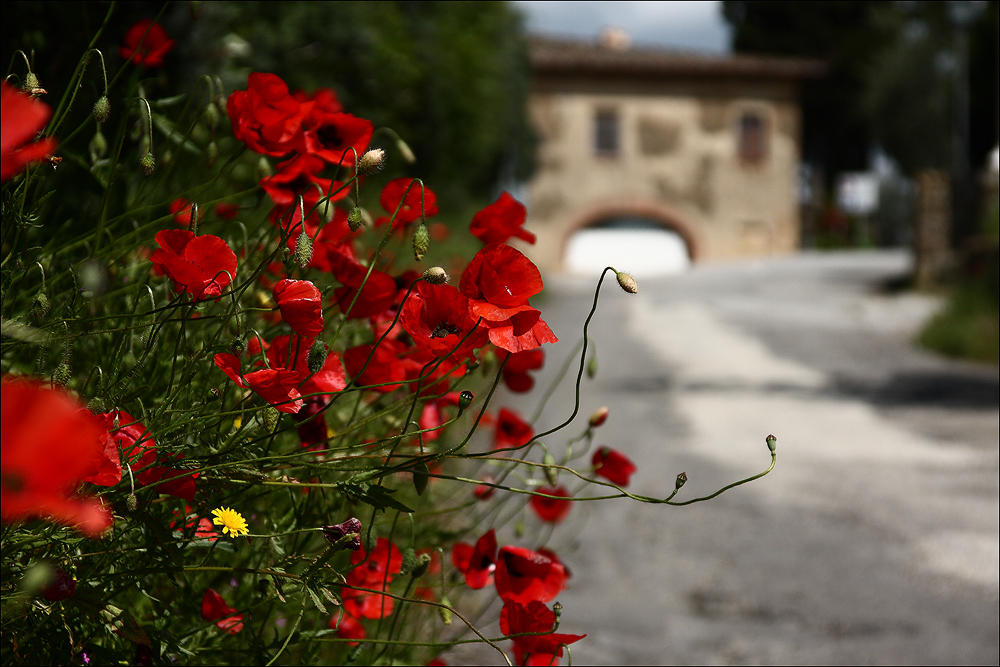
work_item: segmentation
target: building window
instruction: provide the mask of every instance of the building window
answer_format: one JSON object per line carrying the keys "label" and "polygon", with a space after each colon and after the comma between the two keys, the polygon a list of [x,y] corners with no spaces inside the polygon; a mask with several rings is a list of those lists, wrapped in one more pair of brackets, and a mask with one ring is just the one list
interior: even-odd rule
{"label": "building window", "polygon": [[766,126],[765,121],[758,113],[748,112],[743,114],[739,117],[738,134],[738,148],[740,160],[747,164],[754,164],[762,162],[766,156]]}
{"label": "building window", "polygon": [[616,110],[597,110],[595,118],[595,132],[594,139],[595,153],[599,156],[617,156],[620,149],[620,134],[619,117]]}

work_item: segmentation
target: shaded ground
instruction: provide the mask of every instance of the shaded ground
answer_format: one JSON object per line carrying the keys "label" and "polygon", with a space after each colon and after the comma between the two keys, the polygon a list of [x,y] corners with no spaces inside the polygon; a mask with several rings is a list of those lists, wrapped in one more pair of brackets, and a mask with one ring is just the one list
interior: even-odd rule
{"label": "shaded ground", "polygon": [[[772,431],[778,438],[779,461],[774,474],[708,502],[680,509],[618,500],[576,507],[556,534],[558,550],[576,575],[559,599],[565,608],[560,632],[591,634],[572,649],[574,664],[735,663],[998,663],[1000,528],[997,369],[947,360],[911,347],[909,340],[938,304],[927,297],[883,289],[908,271],[908,256],[899,252],[805,254],[763,263],[702,267],[682,276],[642,281],[634,298],[606,283],[592,331],[601,364],[597,379],[586,383],[579,424],[598,406],[609,405],[612,414],[596,442],[620,448],[640,466],[630,488],[642,494],[665,496],[682,470],[690,479],[678,499],[692,498],[764,469],[769,459],[763,438]],[[551,278],[539,308],[562,342],[550,349],[545,373],[551,375],[576,341],[597,281]],[[570,399],[566,390],[553,397],[540,428],[569,414]],[[532,412],[538,397],[506,396],[502,403]]]}

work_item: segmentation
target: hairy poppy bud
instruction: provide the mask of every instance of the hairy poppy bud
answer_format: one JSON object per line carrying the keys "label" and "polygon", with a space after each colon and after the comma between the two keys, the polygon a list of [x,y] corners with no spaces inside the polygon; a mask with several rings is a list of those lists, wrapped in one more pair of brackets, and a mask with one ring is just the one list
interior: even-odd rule
{"label": "hairy poppy bud", "polygon": [[634,278],[630,274],[622,272],[616,272],[617,280],[622,289],[626,292],[632,294],[636,294],[638,290],[637,284]]}
{"label": "hairy poppy bud", "polygon": [[105,407],[105,403],[103,399],[99,397],[92,397],[88,402],[86,407],[91,413],[98,414],[106,412]]}
{"label": "hairy poppy bud", "polygon": [[147,152],[140,160],[140,164],[145,175],[150,176],[154,171],[156,163],[155,157],[151,152]]}
{"label": "hairy poppy bud", "polygon": [[209,103],[204,110],[205,119],[209,127],[214,130],[217,126],[220,114],[218,109],[214,103]]}
{"label": "hairy poppy bud", "polygon": [[72,377],[72,370],[69,364],[64,362],[57,367],[53,373],[52,378],[53,383],[62,386],[66,386]]}
{"label": "hairy poppy bud", "polygon": [[589,419],[589,426],[592,428],[598,427],[604,424],[609,414],[609,407],[604,406],[599,408],[593,412]]}
{"label": "hairy poppy bud", "polygon": [[23,85],[23,90],[32,95],[34,90],[40,88],[40,84],[36,74],[32,71],[28,71],[25,77]]}
{"label": "hairy poppy bud", "polygon": [[768,445],[769,451],[773,454],[776,449],[776,437],[772,434],[767,436],[766,441],[767,447]]}
{"label": "hairy poppy bud", "polygon": [[246,350],[247,342],[246,338],[242,336],[237,336],[230,343],[230,350],[235,356],[239,357]]}
{"label": "hairy poppy bud", "polygon": [[318,338],[313,344],[309,351],[307,358],[307,366],[311,373],[318,373],[323,367],[326,361],[328,352],[326,347]]}
{"label": "hairy poppy bud", "polygon": [[106,154],[108,146],[107,141],[99,127],[90,142],[89,149],[92,162],[95,162]]}
{"label": "hairy poppy bud", "polygon": [[348,224],[351,231],[357,231],[364,225],[364,217],[360,207],[354,207],[348,214]]}
{"label": "hairy poppy bud", "polygon": [[424,271],[423,276],[424,280],[429,283],[435,285],[440,285],[449,282],[450,278],[446,271],[442,267],[436,266],[428,268]]}
{"label": "hairy poppy bud", "polygon": [[592,355],[588,360],[586,368],[588,379],[592,379],[596,376],[598,368],[598,364],[596,355]]}
{"label": "hairy poppy bud", "polygon": [[687,477],[686,473],[682,472],[682,473],[678,474],[676,479],[675,486],[675,491],[677,491],[687,482]]}
{"label": "hairy poppy bud", "polygon": [[458,402],[459,414],[461,414],[471,404],[474,399],[474,394],[470,391],[464,390],[460,393]]}
{"label": "hairy poppy bud", "polygon": [[213,166],[217,160],[219,155],[219,150],[217,145],[215,141],[211,141],[206,148],[206,162],[209,167]]}
{"label": "hairy poppy bud", "polygon": [[31,312],[31,317],[37,321],[44,318],[49,312],[51,305],[50,300],[44,292],[39,292],[32,301]]}
{"label": "hairy poppy bud", "polygon": [[558,485],[558,470],[555,468],[556,462],[554,458],[550,453],[546,452],[543,458],[543,470],[550,485],[554,487]]}
{"label": "hairy poppy bud", "polygon": [[256,173],[258,181],[270,176],[273,175],[273,170],[270,163],[265,156],[261,156],[258,160],[256,167]]}
{"label": "hairy poppy bud", "polygon": [[305,268],[311,260],[313,252],[313,247],[311,239],[307,233],[303,232],[297,237],[296,244],[295,259],[299,266]]}
{"label": "hairy poppy bud", "polygon": [[263,412],[263,422],[265,429],[269,432],[273,432],[276,428],[278,423],[279,413],[277,409],[269,405]]}
{"label": "hairy poppy bud", "polygon": [[451,600],[445,595],[440,600],[442,606],[438,607],[439,615],[445,626],[450,626],[452,622]]}
{"label": "hairy poppy bud", "polygon": [[379,148],[375,148],[367,151],[359,160],[357,166],[357,173],[361,175],[367,175],[376,173],[383,168],[385,161],[385,151]]}
{"label": "hairy poppy bud", "polygon": [[93,116],[98,123],[103,123],[107,121],[110,115],[110,103],[107,95],[102,95],[95,103],[93,109]]}
{"label": "hairy poppy bud", "polygon": [[430,565],[432,559],[430,554],[424,553],[417,557],[415,566],[413,568],[411,575],[414,579],[421,577],[426,573]]}
{"label": "hairy poppy bud", "polygon": [[428,230],[425,224],[421,222],[413,233],[412,244],[415,259],[420,262],[425,255],[429,246],[430,239]]}
{"label": "hairy poppy bud", "polygon": [[413,570],[417,562],[415,551],[412,547],[404,550],[402,556],[402,560],[400,568],[400,574],[404,576],[410,574]]}
{"label": "hairy poppy bud", "polygon": [[126,499],[126,505],[128,512],[133,513],[136,511],[138,502],[135,493],[130,493]]}

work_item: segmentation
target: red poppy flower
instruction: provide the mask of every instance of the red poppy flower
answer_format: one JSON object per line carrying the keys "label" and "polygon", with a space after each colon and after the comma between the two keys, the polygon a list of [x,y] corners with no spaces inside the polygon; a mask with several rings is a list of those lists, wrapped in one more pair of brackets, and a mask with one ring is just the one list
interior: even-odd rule
{"label": "red poppy flower", "polygon": [[506,408],[501,408],[498,415],[494,439],[494,449],[513,447],[519,447],[530,442],[534,434],[533,427],[522,419],[517,413]]}
{"label": "red poppy flower", "polygon": [[[305,152],[319,157],[331,164],[353,165],[355,158],[354,151],[360,157],[366,151],[373,133],[373,125],[371,121],[348,113],[331,112],[318,108],[313,108],[304,118],[302,123],[304,142],[303,148]],[[350,151],[353,146],[354,152]]]}
{"label": "red poppy flower", "polygon": [[212,589],[208,589],[204,594],[201,607],[201,615],[204,620],[216,621],[216,625],[230,635],[239,633],[243,628],[243,615],[237,613],[236,609],[228,605],[219,593]]}
{"label": "red poppy flower", "polygon": [[83,480],[97,485],[109,487],[120,483],[123,473],[120,453],[124,455],[134,471],[153,463],[155,459],[155,443],[147,428],[126,412],[115,411],[95,416],[106,430],[102,437],[103,449],[100,456],[95,459],[93,473]]}
{"label": "red poppy flower", "polygon": [[211,519],[204,517],[199,517],[192,509],[190,505],[185,505],[185,510],[183,514],[179,512],[175,512],[184,526],[179,525],[179,521],[171,521],[168,527],[171,529],[189,533],[191,528],[195,529],[193,534],[194,538],[216,540],[219,538],[219,533],[214,530],[214,525]]}
{"label": "red poppy flower", "polygon": [[164,66],[164,56],[173,49],[175,42],[159,24],[154,22],[150,19],[143,19],[134,24],[126,33],[122,45],[119,49],[120,56],[124,59],[131,59],[134,64],[148,68],[158,68]]}
{"label": "red poppy flower", "polygon": [[380,343],[366,368],[364,364],[373,350],[373,344],[361,345],[346,350],[344,354],[344,363],[347,371],[359,385],[371,387],[375,391],[386,393],[394,391],[402,386],[400,383],[416,377],[423,364],[408,357],[406,345],[400,341],[387,338]]}
{"label": "red poppy flower", "polygon": [[240,206],[236,204],[227,202],[219,202],[214,209],[215,213],[220,219],[227,220],[232,220],[237,216],[240,209]]}
{"label": "red poppy flower", "polygon": [[498,594],[505,603],[513,601],[527,606],[533,599],[544,603],[552,600],[564,589],[569,573],[553,552],[543,550],[536,552],[525,548],[513,546],[505,546],[498,551],[495,581]]}
{"label": "red poppy flower", "polygon": [[513,235],[533,245],[537,237],[523,228],[526,217],[526,207],[505,191],[500,195],[496,201],[480,211],[475,215],[470,225],[470,232],[484,243],[506,243]]}
{"label": "red poppy flower", "polygon": [[637,470],[636,466],[625,456],[618,451],[602,445],[594,454],[592,460],[596,474],[605,478],[617,485],[623,487],[628,485],[632,474]]}
{"label": "red poppy flower", "polygon": [[273,290],[273,297],[279,308],[282,318],[291,328],[295,332],[303,337],[314,338],[322,332],[324,322],[322,312],[321,294],[312,282],[304,280],[295,280],[283,279],[277,283]]}
{"label": "red poppy flower", "polygon": [[343,313],[349,318],[354,319],[373,317],[384,312],[394,305],[397,292],[396,281],[388,274],[374,268],[368,276],[368,268],[344,254],[332,251],[327,253],[331,272],[342,285],[334,290],[333,297]]}
{"label": "red poppy flower", "polygon": [[551,632],[555,626],[556,617],[554,611],[550,610],[541,601],[533,600],[525,604],[512,601],[506,603],[501,611],[499,622],[501,631],[504,635],[513,635],[523,633],[550,633],[542,635],[531,635],[511,638],[514,644],[516,663],[520,665],[549,665],[558,663],[556,658],[561,657],[563,652],[562,645],[571,644],[587,636]]}
{"label": "red poppy flower", "polygon": [[[370,556],[363,549],[353,552],[350,560],[356,567],[349,572],[346,578],[349,586],[379,590],[383,590],[393,579],[393,575],[399,574],[402,563],[402,555],[398,548],[386,539],[380,537]],[[383,618],[393,613],[395,599],[381,594],[345,588],[343,592],[345,611],[357,618]]]}
{"label": "red poppy flower", "polygon": [[497,542],[494,529],[492,529],[478,539],[474,547],[464,542],[455,543],[452,552],[452,560],[456,568],[465,575],[466,583],[470,588],[478,590],[490,585],[493,581],[493,575],[496,565]]}
{"label": "red poppy flower", "polygon": [[303,196],[305,210],[309,210],[322,198],[329,194],[332,202],[347,196],[348,192],[346,188],[338,190],[342,184],[318,175],[325,168],[325,163],[321,158],[304,153],[277,165],[278,172],[261,180],[259,184],[271,198],[275,205],[282,209],[298,205],[298,197]]}
{"label": "red poppy flower", "polygon": [[502,376],[505,383],[510,390],[517,393],[528,393],[533,387],[535,382],[527,371],[540,369],[543,365],[545,355],[543,349],[532,349],[516,353],[507,353],[506,362],[503,367]]}
{"label": "red poppy flower", "polygon": [[277,75],[257,72],[249,74],[247,90],[232,92],[227,101],[227,113],[231,122],[234,136],[255,152],[275,157],[284,155],[295,148],[300,139],[301,123],[300,111],[301,103],[289,94],[287,84]]}
{"label": "red poppy flower", "polygon": [[249,388],[281,412],[295,414],[301,409],[303,402],[297,387],[301,380],[300,374],[296,371],[287,369],[263,369],[243,374],[240,360],[230,353],[219,353],[214,356],[214,363],[241,388]]}
{"label": "red poppy flower", "polygon": [[495,479],[491,476],[487,475],[481,479],[483,483],[477,485],[474,490],[473,493],[477,500],[487,500],[493,496],[497,489],[493,484],[495,483]]}
{"label": "red poppy flower", "polygon": [[366,633],[364,628],[359,619],[349,613],[345,613],[332,616],[329,622],[329,628],[337,630],[339,636],[347,640],[347,645],[352,646],[357,646],[360,640],[366,638]]}
{"label": "red poppy flower", "polygon": [[[397,211],[394,221],[394,227],[401,227],[420,219],[422,210],[427,218],[434,217],[439,211],[435,193],[425,185],[422,189],[412,178],[403,177],[391,180],[384,188],[380,196],[380,204],[390,215]],[[410,183],[415,183],[411,188]],[[423,210],[421,204],[423,198]]]}
{"label": "red poppy flower", "polygon": [[191,230],[161,230],[154,237],[159,246],[150,256],[150,260],[174,282],[175,290],[186,292],[196,301],[220,296],[236,275],[237,263],[236,255],[222,238],[210,235],[196,236]]}
{"label": "red poppy flower", "polygon": [[193,208],[192,202],[182,198],[175,198],[168,206],[168,210],[173,216],[175,222],[184,227],[189,227]]}
{"label": "red poppy flower", "polygon": [[103,431],[99,421],[61,390],[45,388],[33,381],[4,377],[0,382],[0,502],[0,518],[6,523],[41,517],[76,527],[90,536],[98,536],[113,523],[111,515],[98,500],[74,497],[74,493],[103,450],[101,438]]}
{"label": "red poppy flower", "polygon": [[162,465],[156,465],[141,472],[136,477],[137,482],[144,486],[156,484],[155,488],[157,492],[174,496],[192,503],[197,489],[196,480],[198,473],[191,473],[181,469],[174,468],[173,464],[183,459],[183,454],[177,454],[174,458],[167,455],[160,455],[159,460]]}
{"label": "red poppy flower", "polygon": [[562,486],[556,487],[543,486],[536,490],[540,493],[560,498],[551,498],[535,495],[531,495],[530,505],[542,520],[554,524],[562,521],[570,511],[572,505],[571,501],[563,499],[571,497],[568,491]]}
{"label": "red poppy flower", "polygon": [[47,138],[36,142],[32,142],[37,133],[46,125],[52,113],[49,106],[32,98],[28,95],[4,82],[0,82],[0,125],[2,129],[0,136],[0,181],[5,182],[24,169],[28,164],[42,160],[56,149],[57,141],[53,138]]}
{"label": "red poppy flower", "polygon": [[445,356],[453,352],[458,357],[473,357],[473,350],[486,344],[489,338],[485,329],[477,330],[477,321],[469,315],[469,301],[458,289],[450,285],[433,285],[421,281],[405,303],[401,317],[402,325],[417,347],[436,358]]}
{"label": "red poppy flower", "polygon": [[309,94],[299,90],[292,95],[298,101],[309,108],[314,108],[333,113],[340,112],[344,110],[337,96],[335,91],[329,88],[320,88]]}
{"label": "red poppy flower", "polygon": [[315,374],[308,369],[308,356],[314,342],[310,337],[293,340],[290,336],[285,335],[275,337],[267,348],[266,356],[272,368],[294,370],[298,375],[299,381],[298,390],[304,395],[321,393],[328,394],[342,390],[346,385],[346,379],[339,355],[329,352],[323,366]]}

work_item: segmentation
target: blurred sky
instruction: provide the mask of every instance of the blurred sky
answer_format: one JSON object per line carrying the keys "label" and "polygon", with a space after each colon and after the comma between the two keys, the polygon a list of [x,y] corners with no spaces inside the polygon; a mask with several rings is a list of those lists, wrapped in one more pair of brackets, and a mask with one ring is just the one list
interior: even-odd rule
{"label": "blurred sky", "polygon": [[729,29],[722,16],[721,1],[601,2],[515,0],[514,4],[526,15],[528,30],[533,33],[588,39],[594,39],[605,26],[624,27],[631,35],[634,44],[645,44],[677,49],[725,53],[730,51]]}

